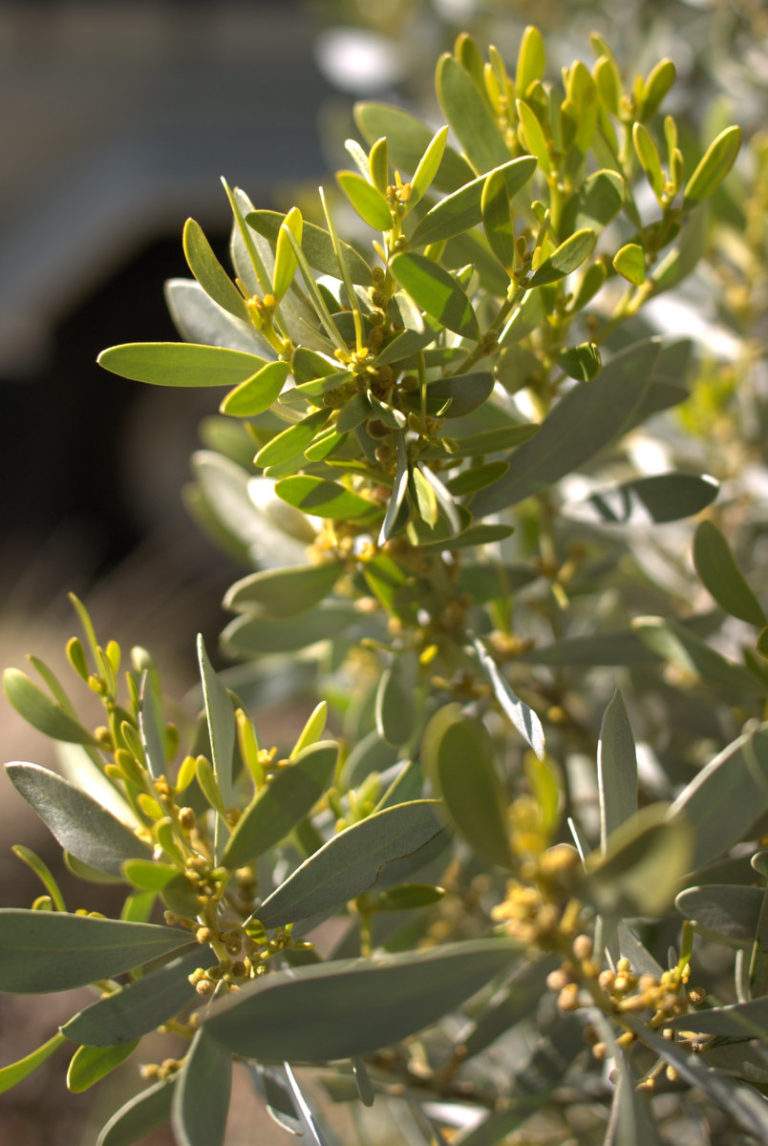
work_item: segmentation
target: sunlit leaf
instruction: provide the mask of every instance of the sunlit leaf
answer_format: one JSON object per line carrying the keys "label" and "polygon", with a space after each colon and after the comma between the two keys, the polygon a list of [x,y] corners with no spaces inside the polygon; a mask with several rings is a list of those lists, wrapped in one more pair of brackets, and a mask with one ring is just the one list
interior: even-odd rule
{"label": "sunlit leaf", "polygon": [[741,129],[737,126],[730,126],[720,133],[710,145],[685,186],[683,207],[690,207],[709,198],[728,173],[736,159],[741,145]]}
{"label": "sunlit leaf", "polygon": [[139,1043],[135,1041],[116,1046],[104,1047],[81,1046],[74,1054],[70,1062],[67,1074],[67,1087],[70,1092],[79,1093],[89,1088],[119,1066],[131,1054]]}
{"label": "sunlit leaf", "polygon": [[360,618],[351,602],[324,602],[308,613],[288,618],[275,620],[260,616],[240,616],[225,627],[222,634],[223,645],[230,651],[247,656],[294,652],[320,641],[333,639],[339,636]]}
{"label": "sunlit leaf", "polygon": [[214,253],[200,225],[191,218],[186,221],[183,233],[183,246],[186,259],[192,274],[209,297],[226,311],[238,318],[248,321],[248,314],[243,297],[229,277]]}
{"label": "sunlit leaf", "polygon": [[58,704],[53,701],[25,674],[19,670],[8,667],[3,674],[3,687],[6,697],[19,714],[34,728],[54,740],[95,746],[96,742],[91,734],[72,717]]}
{"label": "sunlit leaf", "polygon": [[232,584],[225,595],[223,602],[224,607],[239,612],[277,618],[295,616],[313,608],[330,593],[345,568],[341,562],[331,561],[316,565],[308,565],[261,571],[248,575]]}
{"label": "sunlit leaf", "polygon": [[620,275],[634,285],[639,286],[645,282],[646,275],[645,256],[644,249],[637,243],[628,243],[621,247],[612,260],[614,268]]}
{"label": "sunlit leaf", "polygon": [[[373,102],[363,102],[355,105],[355,119],[363,135],[369,144],[386,135],[391,164],[403,172],[415,172],[433,137],[432,130],[411,114],[399,108]],[[434,186],[440,190],[449,192],[471,180],[475,174],[467,161],[448,145],[442,156],[438,171],[433,180]]]}
{"label": "sunlit leaf", "polygon": [[436,75],[436,89],[444,114],[468,158],[478,173],[488,172],[508,160],[509,154],[502,134],[488,104],[463,66],[452,55],[444,54],[438,63]]}
{"label": "sunlit leaf", "polygon": [[382,512],[383,507],[336,482],[308,475],[294,475],[278,481],[275,486],[275,493],[286,502],[308,514],[341,520],[350,520],[374,516]]}
{"label": "sunlit leaf", "polygon": [[266,364],[266,360],[255,355],[224,347],[185,343],[160,342],[122,344],[102,351],[97,360],[102,367],[123,377],[155,385],[182,387],[236,386],[254,375]]}
{"label": "sunlit leaf", "polygon": [[22,1081],[36,1070],[66,1041],[63,1034],[57,1033],[40,1046],[17,1061],[13,1063],[0,1068],[0,1094],[4,1093]]}
{"label": "sunlit leaf", "polygon": [[544,753],[544,732],[539,718],[535,712],[517,696],[503,676],[500,669],[484,644],[475,638],[473,644],[480,666],[490,683],[496,700],[502,710],[540,759]]}
{"label": "sunlit leaf", "polygon": [[419,306],[449,329],[469,339],[476,340],[479,336],[479,327],[469,298],[452,276],[437,264],[423,255],[415,253],[403,253],[395,256],[391,262],[391,270],[400,284],[404,287]]}

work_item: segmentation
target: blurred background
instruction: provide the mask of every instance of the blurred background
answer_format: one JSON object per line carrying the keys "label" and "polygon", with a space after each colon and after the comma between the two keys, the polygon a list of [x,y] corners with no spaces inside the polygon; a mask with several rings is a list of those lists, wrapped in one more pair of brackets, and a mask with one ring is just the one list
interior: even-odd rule
{"label": "blurred background", "polygon": [[[70,588],[84,597],[104,638],[150,645],[171,691],[181,696],[194,680],[194,632],[203,630],[212,649],[224,619],[218,600],[239,570],[202,538],[184,512],[180,494],[201,421],[219,402],[208,391],[167,392],[106,375],[94,363],[100,349],[121,341],[174,339],[161,292],[166,278],[187,274],[179,238],[187,215],[199,221],[225,261],[229,213],[219,176],[245,189],[259,207],[283,208],[304,199],[339,166],[347,166],[342,140],[353,133],[351,106],[358,97],[411,105],[439,123],[433,92],[434,62],[464,28],[515,61],[521,31],[532,18],[547,35],[551,72],[578,56],[589,58],[588,31],[601,31],[622,63],[641,72],[666,54],[675,60],[679,77],[668,108],[698,131],[704,109],[719,131],[721,117],[741,124],[747,137],[764,124],[768,81],[768,8],[763,0],[540,0],[534,8],[524,0],[14,0],[0,0],[0,84],[2,88],[0,210],[0,662],[20,667],[28,650],[60,667],[65,641],[75,630],[65,593]],[[0,1144],[66,1146],[95,1141],[100,1089],[73,1098],[64,1091],[61,1059],[0,1099]],[[23,840],[51,861],[56,856],[46,832],[0,781],[0,897],[4,905],[28,906],[38,889],[8,847]],[[0,999],[0,1065],[45,1041],[72,1008],[55,997],[43,1000]],[[2,701],[1,757],[53,765],[49,744],[31,732]],[[256,1133],[255,1108],[241,1105],[232,1126],[232,1145],[268,1140]],[[116,1085],[131,1093],[136,1080],[131,1067]],[[148,1140],[156,1146],[170,1140],[162,1133]]]}

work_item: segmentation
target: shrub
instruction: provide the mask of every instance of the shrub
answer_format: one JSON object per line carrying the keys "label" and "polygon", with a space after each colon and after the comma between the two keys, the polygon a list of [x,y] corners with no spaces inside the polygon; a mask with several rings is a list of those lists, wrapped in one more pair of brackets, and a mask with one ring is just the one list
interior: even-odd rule
{"label": "shrub", "polygon": [[[112,346],[99,357],[105,369],[152,385],[228,387],[194,462],[188,504],[201,525],[252,568],[227,591],[223,651],[244,663],[216,673],[199,638],[202,713],[174,726],[151,655],[135,647],[123,676],[117,643],[99,641],[84,606],[73,598],[84,634],[66,647],[71,668],[104,705],[104,725],[88,729],[52,671],[33,657],[43,688],[14,668],[4,676],[8,699],[35,728],[74,746],[68,779],[31,763],[8,764],[9,779],[50,828],[76,876],[128,886],[119,920],[67,906],[53,874],[29,849],[15,847],[45,888],[30,910],[0,909],[0,988],[30,994],[93,984],[98,996],[36,1051],[0,1072],[5,1089],[70,1042],[69,1089],[82,1091],[124,1061],[157,1027],[183,1041],[183,1053],[140,1069],[148,1085],[106,1122],[99,1146],[131,1142],[168,1118],[184,1146],[214,1146],[223,1140],[233,1062],[242,1063],[279,1123],[319,1144],[337,1140],[296,1065],[309,1064],[331,1098],[408,1120],[410,1141],[496,1144],[536,1114],[541,1141],[658,1142],[686,1117],[768,1138],[764,925],[766,854],[758,849],[768,801],[766,617],[717,521],[729,517],[716,480],[695,470],[691,442],[727,414],[729,390],[700,371],[690,399],[691,344],[648,335],[642,309],[691,275],[708,245],[704,203],[717,192],[726,214],[740,211],[723,184],[740,150],[740,129],[727,126],[698,153],[660,108],[676,76],[670,59],[627,86],[607,43],[593,36],[594,65],[576,62],[550,84],[541,33],[526,29],[513,72],[492,47],[487,61],[467,34],[437,64],[437,94],[447,125],[434,132],[409,112],[370,102],[356,108],[361,137],[316,219],[259,209],[225,185],[233,215],[232,279],[193,219],[184,226],[184,251],[194,279],[169,282],[168,301],[184,342]],[[250,702],[299,693],[310,684],[324,696],[291,746],[261,745]],[[694,576],[685,563],[690,518],[710,508],[693,535]],[[642,469],[649,442],[664,459],[662,471]]]}

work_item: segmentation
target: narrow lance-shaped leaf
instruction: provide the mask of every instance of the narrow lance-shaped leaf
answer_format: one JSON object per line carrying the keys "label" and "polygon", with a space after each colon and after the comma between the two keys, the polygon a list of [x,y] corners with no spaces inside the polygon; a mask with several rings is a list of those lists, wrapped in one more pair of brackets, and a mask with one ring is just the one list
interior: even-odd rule
{"label": "narrow lance-shaped leaf", "polygon": [[547,140],[540,122],[531,106],[523,100],[517,99],[516,106],[521,132],[526,147],[536,158],[541,168],[547,175],[551,174],[552,168]]}
{"label": "narrow lance-shaped leaf", "polygon": [[22,1081],[40,1067],[66,1040],[64,1034],[56,1033],[42,1045],[15,1062],[0,1068],[0,1094],[4,1093]]}
{"label": "narrow lance-shaped leaf", "polygon": [[[411,114],[399,108],[373,102],[361,102],[354,107],[355,119],[363,135],[370,144],[382,136],[387,136],[390,161],[397,168],[404,172],[415,172],[433,137],[431,129]],[[433,180],[434,186],[440,190],[449,192],[473,178],[474,173],[469,163],[450,146],[446,146],[438,171]]]}
{"label": "narrow lance-shaped leaf", "polygon": [[96,742],[91,734],[59,705],[53,701],[25,674],[17,669],[9,668],[3,672],[3,688],[8,700],[27,723],[51,739],[94,746]]}
{"label": "narrow lance-shaped leaf", "polygon": [[173,1077],[156,1083],[137,1094],[117,1110],[108,1120],[99,1133],[96,1146],[130,1146],[169,1119],[172,1096],[176,1079]]}
{"label": "narrow lance-shaped leaf", "polygon": [[266,927],[276,927],[329,910],[356,897],[380,880],[389,864],[416,853],[441,831],[435,812],[435,801],[420,800],[385,809],[335,835],[299,867],[268,897],[255,914]]}
{"label": "narrow lance-shaped leaf", "polygon": [[223,600],[224,607],[239,612],[276,617],[296,616],[313,608],[330,593],[344,569],[342,562],[331,561],[316,565],[308,565],[261,571],[249,575],[233,583],[228,590]]}
{"label": "narrow lance-shaped leaf", "polygon": [[392,213],[385,197],[377,188],[356,172],[342,171],[337,173],[336,178],[339,185],[358,215],[370,226],[379,231],[390,231],[393,225]]}
{"label": "narrow lance-shaped leaf", "polygon": [[139,725],[141,740],[147,767],[152,778],[156,779],[165,772],[165,727],[152,685],[149,671],[144,671],[142,678],[140,692]]}
{"label": "narrow lance-shaped leaf", "polygon": [[98,1047],[110,1047],[138,1039],[173,1017],[196,994],[188,976],[198,967],[209,965],[212,954],[195,943],[194,949],[89,1005],[60,1028],[66,1037],[80,1044]]}
{"label": "narrow lance-shaped leaf", "polygon": [[82,1046],[77,1049],[70,1062],[67,1074],[67,1087],[70,1092],[77,1093],[83,1092],[117,1068],[131,1054],[139,1043],[135,1041],[111,1047],[100,1047]]}
{"label": "narrow lance-shaped leaf", "polygon": [[647,525],[649,521],[660,524],[678,520],[698,513],[714,501],[719,491],[719,484],[710,476],[671,472],[631,480],[611,489],[594,493],[588,499],[588,504],[602,522],[609,524]]}
{"label": "narrow lance-shaped leaf", "polygon": [[506,144],[488,103],[464,68],[452,55],[446,54],[439,61],[436,74],[436,85],[438,97],[446,118],[470,161],[478,173],[486,173],[508,160],[509,155]]}
{"label": "narrow lance-shaped leaf", "polygon": [[759,698],[764,696],[765,685],[739,664],[729,661],[689,629],[678,623],[659,617],[637,617],[633,622],[633,629],[643,641],[658,655],[680,666],[711,687],[742,702],[747,698]]}
{"label": "narrow lance-shaped leaf", "polygon": [[382,511],[382,507],[338,483],[309,475],[294,475],[278,481],[275,486],[275,493],[283,500],[306,513],[322,517],[342,520],[364,518],[375,515]]}
{"label": "narrow lance-shaped leaf", "polygon": [[203,1028],[196,1033],[176,1082],[172,1099],[171,1118],[174,1133],[180,1146],[221,1146],[224,1140],[231,1091],[232,1055]]}
{"label": "narrow lance-shaped leaf", "polygon": [[[301,248],[310,266],[314,267],[323,273],[337,278],[341,277],[334,244],[328,232],[321,227],[304,220],[301,237]],[[259,210],[250,213],[246,218],[249,226],[273,243],[277,241],[278,235],[285,216],[279,212],[267,210]],[[341,245],[347,270],[353,282],[367,286],[371,284],[371,270],[365,261],[352,246],[342,241]]]}
{"label": "narrow lance-shaped leaf", "polygon": [[444,803],[449,816],[456,829],[477,853],[493,863],[509,868],[511,860],[507,826],[506,801],[494,767],[492,739],[480,720],[463,713],[459,705],[449,705],[437,711],[426,728],[422,744],[422,757],[424,765]]}
{"label": "narrow lance-shaped leaf", "polygon": [[638,244],[634,243],[628,243],[621,247],[612,260],[614,268],[619,274],[633,285],[638,286],[642,285],[645,281],[646,274],[644,249]]}
{"label": "narrow lance-shaped leaf", "polygon": [[505,714],[531,747],[539,759],[543,759],[545,748],[545,740],[542,725],[536,713],[516,695],[504,678],[496,662],[483,643],[474,637],[473,644],[481,669],[491,684],[495,698]]}
{"label": "narrow lance-shaped leaf", "polygon": [[318,1062],[365,1054],[402,1039],[436,1021],[509,966],[517,949],[507,940],[472,940],[428,950],[311,965],[268,975],[208,1010],[203,1027],[233,1052],[265,1061]]}
{"label": "narrow lance-shaped leaf", "polygon": [[192,274],[209,297],[226,311],[238,318],[248,321],[248,313],[242,296],[223,268],[213,251],[200,225],[191,218],[186,221],[183,233],[183,247],[186,259]]}
{"label": "narrow lance-shaped leaf", "polygon": [[515,258],[515,241],[514,226],[511,218],[509,196],[503,176],[498,173],[491,173],[484,184],[481,201],[482,220],[487,239],[494,253],[504,268],[510,270],[513,266]]}
{"label": "narrow lance-shaped leaf", "polygon": [[540,264],[528,281],[528,287],[536,287],[555,282],[576,270],[589,256],[595,247],[596,239],[595,232],[590,228],[584,228],[571,235],[547,258]]}
{"label": "narrow lance-shaped leaf", "polygon": [[128,858],[147,858],[151,855],[149,846],[87,794],[54,773],[35,764],[14,762],[5,766],[8,776],[16,789],[34,809],[63,848],[91,867],[118,877],[122,876],[122,863]]}
{"label": "narrow lance-shaped leaf", "polygon": [[320,741],[302,750],[286,765],[277,772],[273,779],[260,790],[239,821],[223,852],[222,862],[232,870],[250,862],[283,839],[310,811],[332,779],[338,755],[336,743]]}
{"label": "narrow lance-shaped leaf", "polygon": [[710,145],[688,181],[684,191],[683,207],[691,207],[710,197],[731,168],[738,154],[741,144],[741,129],[737,126],[731,126],[722,131]]}
{"label": "narrow lance-shaped leaf", "polygon": [[420,220],[411,237],[411,245],[426,245],[463,235],[483,218],[482,200],[487,179],[498,179],[505,189],[509,198],[513,198],[532,176],[536,169],[536,159],[532,156],[522,156],[507,161],[489,173],[472,180],[441,200]]}
{"label": "narrow lance-shaped leaf", "polygon": [[696,570],[704,585],[718,604],[731,615],[761,628],[768,623],[765,613],[737,565],[727,541],[720,530],[711,521],[703,521],[698,525],[694,539],[693,557]]}
{"label": "narrow lance-shaped leaf", "polygon": [[298,266],[296,255],[290,237],[300,244],[302,239],[303,219],[301,213],[297,207],[293,207],[287,214],[280,226],[277,239],[272,288],[275,299],[279,302],[290,287]]}
{"label": "narrow lance-shaped leaf", "polygon": [[377,730],[382,738],[388,743],[394,746],[404,745],[408,742],[413,732],[414,716],[412,699],[395,666],[389,668],[382,674],[376,694],[375,713]]}
{"label": "narrow lance-shaped leaf", "polygon": [[409,207],[413,206],[421,199],[432,183],[439,169],[445,151],[449,127],[445,126],[438,130],[428,145],[420,160],[411,180],[411,196],[409,200]]}
{"label": "narrow lance-shaped leaf", "polygon": [[479,339],[479,327],[469,298],[452,276],[440,266],[425,256],[415,253],[405,253],[394,256],[391,265],[392,271],[398,281],[421,308],[452,331],[472,340]]}
{"label": "narrow lance-shaped leaf", "polygon": [[398,430],[395,435],[397,459],[392,492],[378,537],[378,543],[379,547],[383,546],[397,531],[402,524],[402,512],[409,484],[410,470],[403,432]]}
{"label": "narrow lance-shaped leaf", "polygon": [[235,417],[253,417],[269,409],[279,396],[290,371],[290,366],[287,362],[278,361],[267,364],[227,394],[220,404],[219,411],[223,414]]}
{"label": "narrow lance-shaped leaf", "polygon": [[637,811],[637,764],[634,738],[621,693],[617,689],[604,713],[598,746],[598,779],[600,806],[601,846],[605,852],[609,835]]}
{"label": "narrow lance-shaped leaf", "polygon": [[224,801],[228,804],[232,801],[233,757],[236,735],[234,709],[229,694],[212,667],[207,653],[202,635],[198,635],[197,646],[198,660],[203,692],[204,706],[208,725],[215,776]]}
{"label": "narrow lance-shaped leaf", "polygon": [[188,933],[170,927],[126,922],[81,915],[8,908],[0,908],[0,990],[18,993],[43,993],[68,989],[122,973],[175,950],[188,942]]}

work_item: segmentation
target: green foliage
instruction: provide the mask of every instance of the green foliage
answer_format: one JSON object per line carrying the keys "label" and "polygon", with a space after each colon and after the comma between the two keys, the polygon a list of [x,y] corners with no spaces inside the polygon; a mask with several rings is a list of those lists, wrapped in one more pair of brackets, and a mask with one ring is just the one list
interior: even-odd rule
{"label": "green foliage", "polygon": [[[200,710],[177,730],[148,652],[133,648],[123,672],[116,642],[101,646],[83,604],[73,600],[84,633],[66,646],[75,680],[102,701],[105,722],[91,732],[52,670],[31,657],[44,688],[17,669],[6,670],[5,695],[31,726],[69,747],[67,779],[32,763],[8,764],[10,782],[49,827],[80,879],[121,884],[126,897],[119,920],[68,910],[54,875],[30,850],[15,848],[45,888],[30,910],[0,909],[0,990],[32,994],[92,984],[100,993],[44,1045],[0,1072],[2,1088],[26,1078],[66,1039],[75,1044],[67,1085],[81,1091],[109,1073],[158,1027],[182,1036],[187,1053],[142,1068],[147,1086],[106,1122],[99,1146],[129,1144],[169,1117],[180,1146],[223,1144],[234,1061],[243,1060],[279,1124],[321,1145],[332,1140],[289,1064],[314,1063],[329,1095],[413,1118],[408,1140],[494,1146],[549,1104],[553,1143],[573,1136],[562,1105],[580,1106],[586,1141],[658,1143],[694,1089],[731,1124],[764,1141],[768,972],[764,837],[768,800],[766,621],[759,578],[744,575],[734,472],[702,463],[707,441],[732,433],[731,385],[709,386],[688,342],[655,333],[651,302],[694,273],[700,258],[748,266],[750,291],[760,280],[731,223],[746,220],[760,251],[768,171],[765,144],[752,144],[757,190],[738,184],[741,130],[718,123],[714,143],[697,145],[689,125],[659,114],[676,72],[668,58],[627,84],[607,43],[593,36],[594,64],[576,61],[551,80],[544,36],[529,26],[513,64],[464,33],[436,65],[436,96],[446,122],[436,131],[402,109],[364,102],[354,114],[364,142],[346,143],[356,169],[342,171],[318,204],[267,212],[224,185],[233,215],[230,275],[193,219],[185,224],[182,247],[195,281],[169,284],[168,301],[183,342],[116,345],[99,356],[106,370],[152,385],[228,388],[194,461],[187,501],[197,521],[245,567],[223,601],[234,616],[222,633],[221,652],[242,664],[219,670],[199,637]],[[310,682],[326,695],[297,734],[275,747],[261,744],[250,703]],[[732,977],[701,988],[693,935],[736,956]],[[332,919],[330,949],[315,950],[316,926]],[[728,314],[745,338],[743,293]],[[648,1097],[670,1082],[666,1113]],[[338,234],[343,215],[357,224],[352,236]]]}

